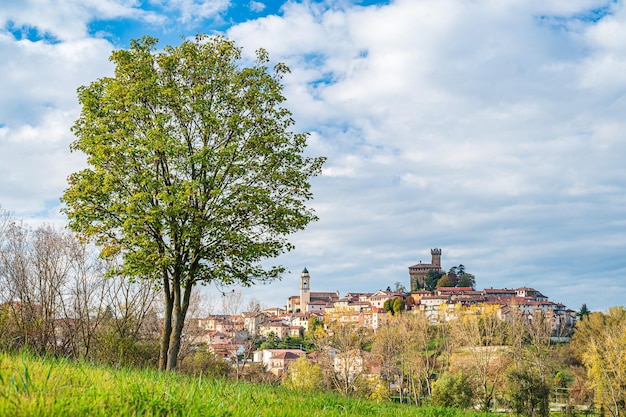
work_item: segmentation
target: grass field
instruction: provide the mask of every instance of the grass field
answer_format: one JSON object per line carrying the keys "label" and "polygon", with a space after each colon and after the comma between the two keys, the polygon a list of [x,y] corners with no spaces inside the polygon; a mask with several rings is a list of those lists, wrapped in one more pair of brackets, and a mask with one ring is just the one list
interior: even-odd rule
{"label": "grass field", "polygon": [[436,416],[449,417],[486,415],[449,409],[421,408],[391,403],[381,403],[323,393],[304,393],[289,391],[281,387],[191,377],[174,374],[166,374],[153,370],[139,370],[106,368],[84,363],[76,363],[61,359],[39,358],[26,353],[12,355],[0,353],[0,416],[243,416],[406,416]]}

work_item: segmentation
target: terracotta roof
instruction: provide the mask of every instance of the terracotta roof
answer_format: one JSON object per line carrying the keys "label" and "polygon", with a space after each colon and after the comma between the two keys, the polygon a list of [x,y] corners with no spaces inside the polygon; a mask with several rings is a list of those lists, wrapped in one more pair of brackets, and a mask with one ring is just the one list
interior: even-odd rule
{"label": "terracotta roof", "polygon": [[437,295],[433,295],[431,296],[426,296],[421,298],[420,301],[428,300],[441,299],[448,299],[448,297],[447,295],[435,296]]}
{"label": "terracotta roof", "polygon": [[469,291],[474,292],[473,288],[469,287],[440,287],[436,289],[438,290],[436,291],[445,292],[471,292]]}
{"label": "terracotta roof", "polygon": [[270,358],[273,359],[297,359],[302,355],[294,353],[290,352],[280,352],[275,354]]}
{"label": "terracotta roof", "polygon": [[482,291],[485,293],[506,293],[515,294],[516,292],[515,290],[509,289],[496,289],[490,288],[488,289],[486,288]]}

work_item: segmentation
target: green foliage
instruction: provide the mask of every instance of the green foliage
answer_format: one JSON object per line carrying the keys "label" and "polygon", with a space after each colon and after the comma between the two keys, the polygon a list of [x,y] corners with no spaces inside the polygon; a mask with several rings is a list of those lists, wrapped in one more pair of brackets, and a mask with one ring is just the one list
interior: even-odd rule
{"label": "green foliage", "polygon": [[476,280],[474,275],[466,272],[464,264],[459,264],[461,265],[451,267],[448,272],[448,274],[453,282],[452,286],[463,287],[469,287],[474,288],[476,284]]}
{"label": "green foliage", "polygon": [[322,369],[319,364],[315,364],[310,361],[304,356],[302,356],[290,364],[287,371],[282,380],[282,385],[291,390],[304,391],[313,391],[321,389],[324,384],[324,379]]}
{"label": "green foliage", "polygon": [[167,360],[167,369],[174,369],[191,290],[196,283],[240,284],[244,286],[277,278],[285,268],[268,265],[262,260],[275,257],[294,248],[285,238],[317,218],[306,204],[312,197],[309,179],[320,173],[324,158],[304,157],[307,134],[291,131],[294,121],[289,110],[284,109],[281,79],[289,70],[283,63],[269,71],[267,52],[259,49],[256,62],[248,68],[240,64],[241,50],[226,38],[198,35],[196,39],[156,52],[157,39],[147,37],[132,42],[131,49],[114,51],[110,57],[116,67],[114,76],[100,79],[77,91],[82,113],[72,128],[76,138],[71,148],[87,155],[88,168],[71,175],[63,199],[70,228],[98,244],[104,258],[123,257],[114,273],[151,280],[165,291],[165,324],[160,355]]}
{"label": "green foliage", "polygon": [[459,276],[458,283],[458,287],[469,287],[474,288],[475,286],[475,277],[473,274],[465,273],[464,273]]}
{"label": "green foliage", "polygon": [[581,321],[588,317],[590,313],[586,304],[585,302],[584,304],[582,304],[581,308],[576,314],[577,318]]}
{"label": "green foliage", "polygon": [[445,274],[441,271],[439,271],[432,269],[427,272],[425,279],[425,290],[429,291],[433,291],[436,289],[438,280]]}
{"label": "green foliage", "polygon": [[406,309],[406,305],[404,299],[401,297],[394,297],[392,306],[394,314],[396,314],[400,313]]}
{"label": "green foliage", "polygon": [[307,324],[307,328],[305,332],[305,340],[313,346],[313,340],[315,339],[314,335],[318,329],[323,329],[323,323],[316,315],[312,315],[309,319]]}
{"label": "green foliage", "polygon": [[391,298],[385,301],[382,308],[389,312],[393,315],[400,313],[406,309],[406,304],[403,298],[399,296],[397,297]]}
{"label": "green foliage", "polygon": [[390,401],[391,393],[389,389],[389,383],[378,376],[373,375],[358,379],[355,383],[355,391],[358,396],[381,403],[380,402]]}
{"label": "green foliage", "polygon": [[587,371],[588,382],[594,390],[594,403],[598,409],[604,409],[609,415],[616,416],[623,415],[626,411],[626,307],[611,307],[607,313],[590,313],[588,317],[578,324],[572,343],[577,349]]}
{"label": "green foliage", "polygon": [[217,355],[203,347],[188,355],[184,358],[181,364],[181,371],[194,376],[207,376],[211,378],[224,378],[229,376],[232,372],[231,364]]}
{"label": "green foliage", "polygon": [[437,288],[444,287],[454,287],[455,285],[452,279],[449,275],[445,274],[437,281],[436,286]]}
{"label": "green foliage", "polygon": [[538,374],[525,370],[512,370],[507,375],[507,393],[511,407],[516,414],[523,416],[540,416],[544,417],[549,415],[549,399],[551,391],[549,386],[543,381]]}
{"label": "green foliage", "polygon": [[131,335],[121,335],[115,331],[105,330],[98,335],[97,344],[97,348],[90,353],[90,359],[94,361],[102,364],[118,366],[145,367],[153,367],[158,361],[158,342],[155,340],[141,340]]}
{"label": "green foliage", "polygon": [[130,50],[115,51],[110,58],[116,65],[115,76],[103,78],[78,90],[82,111],[72,130],[77,137],[71,148],[87,154],[89,168],[71,175],[63,197],[71,228],[97,240],[103,246],[103,255],[122,253],[125,261],[121,268],[129,276],[161,277],[164,267],[172,273],[180,267],[184,280],[250,284],[252,280],[276,276],[283,269],[274,267],[266,270],[257,262],[262,258],[275,256],[292,247],[281,237],[302,228],[316,217],[303,204],[312,197],[308,178],[319,173],[323,159],[303,157],[307,134],[295,134],[288,129],[293,123],[290,112],[280,105],[284,100],[280,79],[289,70],[283,65],[277,65],[274,74],[268,73],[266,53],[259,51],[255,66],[243,68],[238,65],[241,53],[234,43],[224,38],[199,36],[196,41],[185,41],[178,47],[167,46],[162,52],[154,52],[157,40],[149,37],[133,42]]}
{"label": "green foliage", "polygon": [[463,373],[458,372],[453,375],[446,372],[433,384],[432,401],[433,405],[438,406],[451,407],[465,409],[471,406],[473,397],[473,393],[470,382]]}

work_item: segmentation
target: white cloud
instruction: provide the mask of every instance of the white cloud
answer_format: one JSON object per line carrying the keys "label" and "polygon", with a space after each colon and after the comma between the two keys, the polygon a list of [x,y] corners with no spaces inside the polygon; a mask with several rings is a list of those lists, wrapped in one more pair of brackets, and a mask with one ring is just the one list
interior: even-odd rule
{"label": "white cloud", "polygon": [[205,19],[216,18],[230,7],[231,2],[228,0],[151,0],[151,3],[160,5],[164,9],[178,14],[177,19],[186,24],[195,24],[200,22]]}
{"label": "white cloud", "polygon": [[[619,157],[626,151],[623,91],[622,32],[626,26],[621,7],[602,1],[555,2],[489,1],[468,2],[449,0],[435,2],[406,0],[379,7],[342,7],[322,9],[319,4],[291,3],[284,7],[284,15],[255,20],[232,28],[228,33],[251,51],[263,45],[274,59],[287,62],[293,71],[285,90],[300,128],[316,131],[315,147],[329,157],[323,183],[315,186],[316,203],[326,208],[314,233],[304,232],[306,249],[299,253],[304,263],[318,238],[324,254],[319,263],[345,266],[344,257],[351,256],[361,268],[330,271],[324,266],[308,263],[310,270],[334,277],[353,274],[358,283],[377,281],[371,272],[389,251],[396,253],[398,279],[406,278],[406,267],[417,261],[414,253],[439,245],[452,252],[451,262],[464,262],[488,283],[512,285],[532,280],[539,286],[542,268],[552,272],[555,281],[545,292],[589,278],[585,273],[563,265],[575,253],[582,257],[591,241],[604,248],[609,234],[599,218],[619,215],[624,176]],[[596,23],[588,17],[590,10],[606,6],[615,12]],[[458,249],[465,245],[473,249],[463,260]],[[572,299],[575,308],[589,293]],[[372,158],[373,150],[386,155],[381,159]],[[598,296],[590,304],[605,304]],[[597,268],[602,256],[590,261]],[[626,250],[626,239],[616,245]],[[374,255],[364,255],[366,244]]]}
{"label": "white cloud", "polygon": [[127,18],[149,23],[163,22],[163,18],[150,11],[145,11],[139,8],[140,3],[134,0],[67,0],[54,2],[38,0],[10,0],[5,4],[3,4],[0,16],[0,27],[5,26],[10,21],[16,28],[23,27],[36,29],[40,36],[47,34],[58,40],[63,41],[80,39],[88,35],[88,24],[95,19],[99,20]]}
{"label": "white cloud", "polygon": [[14,213],[17,218],[36,218],[42,216],[49,216],[49,222],[58,219],[59,198],[66,185],[66,178],[74,170],[84,164],[84,159],[81,155],[69,153],[69,145],[71,138],[68,127],[74,118],[75,113],[56,110],[49,110],[44,113],[36,125],[23,124],[15,128],[4,127],[0,129],[0,155],[4,155],[2,164],[0,164],[0,194],[2,207]]}
{"label": "white cloud", "polygon": [[252,11],[257,12],[262,12],[266,7],[266,5],[262,2],[254,1],[250,1],[250,2],[249,6]]}
{"label": "white cloud", "polygon": [[[626,288],[619,278],[624,273],[626,177],[622,159],[626,151],[626,114],[624,60],[626,17],[622,1],[594,0],[439,0],[394,0],[387,5],[363,7],[346,2],[285,2],[279,16],[268,16],[237,25],[227,31],[250,57],[259,46],[268,50],[272,59],[286,62],[293,71],[284,80],[288,107],[293,110],[298,129],[311,131],[309,153],[329,157],[323,174],[312,182],[319,222],[292,237],[297,249],[279,259],[291,272],[282,283],[247,290],[269,305],[284,304],[284,298],[297,292],[299,273],[305,265],[311,270],[313,288],[321,290],[370,291],[408,281],[407,267],[421,260],[428,261],[430,247],[443,247],[445,268],[462,263],[477,276],[478,286],[533,286],[576,309],[585,301],[593,309],[623,303],[619,298]],[[85,163],[79,155],[69,154],[70,126],[78,114],[76,88],[111,73],[110,42],[87,35],[87,27],[95,18],[126,19],[145,25],[161,22],[168,34],[178,19],[187,27],[206,33],[206,21],[225,15],[231,3],[184,0],[151,4],[170,8],[167,16],[143,10],[137,1],[39,2],[32,0],[0,6],[0,92],[0,205],[24,219],[54,217],[67,175]],[[7,25],[10,20],[13,30],[36,28],[58,42],[16,40]],[[613,289],[609,295],[600,289],[600,284]]]}

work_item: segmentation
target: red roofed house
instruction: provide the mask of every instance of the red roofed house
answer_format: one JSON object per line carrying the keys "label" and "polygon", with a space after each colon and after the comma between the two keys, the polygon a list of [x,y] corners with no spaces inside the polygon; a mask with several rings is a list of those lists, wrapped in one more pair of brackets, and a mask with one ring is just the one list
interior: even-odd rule
{"label": "red roofed house", "polygon": [[268,371],[275,375],[279,376],[283,374],[290,363],[307,354],[303,351],[298,349],[266,349],[254,352],[253,358],[254,362],[262,363]]}

